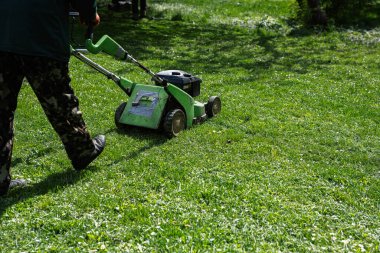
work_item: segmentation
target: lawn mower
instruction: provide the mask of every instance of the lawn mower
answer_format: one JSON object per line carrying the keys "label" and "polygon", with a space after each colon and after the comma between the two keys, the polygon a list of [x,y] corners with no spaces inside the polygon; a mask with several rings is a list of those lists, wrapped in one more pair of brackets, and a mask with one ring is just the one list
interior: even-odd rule
{"label": "lawn mower", "polygon": [[154,83],[150,85],[136,83],[126,78],[118,76],[93,61],[84,55],[83,50],[71,48],[72,55],[113,81],[129,96],[128,101],[124,102],[116,109],[114,118],[116,127],[119,129],[124,130],[130,126],[142,127],[152,129],[163,129],[166,134],[170,137],[178,136],[181,131],[216,115],[221,112],[221,99],[217,96],[211,96],[205,104],[194,100],[195,97],[200,95],[200,89],[201,79],[181,70],[167,70],[155,73],[143,65],[134,58],[121,46],[108,35],[104,35],[99,41],[94,44],[92,38],[92,31],[89,26],[86,37],[85,48],[89,53],[96,54],[103,52],[120,60],[126,61],[128,60],[149,74]]}

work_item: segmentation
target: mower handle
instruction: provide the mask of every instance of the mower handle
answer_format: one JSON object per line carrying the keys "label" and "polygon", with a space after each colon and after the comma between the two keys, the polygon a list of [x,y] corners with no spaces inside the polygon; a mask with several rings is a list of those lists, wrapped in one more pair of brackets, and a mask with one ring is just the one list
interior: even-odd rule
{"label": "mower handle", "polygon": [[[126,50],[110,37],[107,35],[103,35],[99,41],[94,44],[92,41],[92,38],[86,38],[86,49],[91,53],[96,54],[102,51],[109,55],[113,56],[118,59],[125,60],[129,60],[136,65],[142,69],[147,73],[153,77],[153,80],[163,86],[167,86],[167,82],[139,62],[130,55]],[[90,28],[87,30],[90,32]]]}
{"label": "mower handle", "polygon": [[92,35],[91,30],[89,27],[87,30],[87,34],[88,36],[86,40],[86,47],[89,52],[95,54],[102,52],[102,51],[118,59],[125,59],[127,54],[128,54],[121,46],[110,37],[108,35],[104,35],[99,41],[94,44],[91,37],[88,35]]}

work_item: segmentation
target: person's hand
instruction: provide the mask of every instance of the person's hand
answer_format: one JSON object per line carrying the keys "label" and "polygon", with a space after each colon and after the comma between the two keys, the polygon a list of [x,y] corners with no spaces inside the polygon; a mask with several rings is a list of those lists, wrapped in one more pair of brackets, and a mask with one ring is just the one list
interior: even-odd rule
{"label": "person's hand", "polygon": [[[100,21],[100,17],[98,13],[97,12],[94,20],[92,20],[91,24],[93,27],[97,27],[95,26],[99,25]],[[85,25],[87,26],[89,25],[87,21],[82,18],[82,16],[80,16],[80,22]]]}
{"label": "person's hand", "polygon": [[100,21],[100,15],[99,17],[98,13],[96,13],[95,21],[94,19],[92,24],[95,28],[95,26],[99,25]]}

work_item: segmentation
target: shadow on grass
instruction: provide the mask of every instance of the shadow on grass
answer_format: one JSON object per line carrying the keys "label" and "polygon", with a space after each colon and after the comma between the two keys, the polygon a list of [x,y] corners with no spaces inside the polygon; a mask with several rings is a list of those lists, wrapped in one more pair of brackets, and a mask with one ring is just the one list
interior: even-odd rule
{"label": "shadow on grass", "polygon": [[138,143],[148,142],[145,146],[140,147],[136,150],[128,152],[126,156],[120,156],[120,158],[113,161],[106,166],[114,165],[127,160],[133,159],[138,156],[142,153],[156,147],[158,147],[166,143],[168,139],[162,131],[138,127],[129,126],[124,129],[120,129],[116,128],[108,130],[106,133],[116,133],[122,135],[127,135],[133,139]]}
{"label": "shadow on grass", "polygon": [[[331,55],[336,52],[335,43],[328,44],[323,40],[325,33],[311,29],[295,29],[285,36],[278,31],[272,31],[267,29],[247,28],[242,29],[233,25],[184,22],[165,19],[157,20],[148,20],[132,21],[128,13],[112,12],[104,8],[99,8],[102,19],[102,23],[95,31],[94,41],[96,42],[102,35],[107,34],[113,38],[133,56],[155,72],[166,69],[182,69],[195,75],[204,74],[212,74],[216,80],[222,75],[228,75],[235,76],[234,70],[244,70],[247,74],[239,81],[246,82],[258,80],[261,75],[267,75],[268,69],[274,66],[276,70],[301,74],[305,74],[312,71],[319,71],[331,64]],[[116,73],[122,75],[125,69],[120,68]],[[147,65],[146,61],[151,61]],[[208,80],[204,80],[205,85]],[[287,22],[295,22],[291,20]]]}
{"label": "shadow on grass", "polygon": [[[133,56],[145,65],[145,61],[156,61],[151,70],[157,71],[157,66],[164,69],[181,69],[196,75],[200,72],[214,74],[218,79],[218,74],[226,75],[226,70],[235,68],[248,70],[249,75],[245,81],[253,81],[258,75],[266,73],[268,68],[274,65],[280,70],[293,71],[303,74],[312,69],[321,69],[324,65],[329,64],[329,60],[315,58],[311,59],[300,56],[313,54],[322,55],[329,49],[301,44],[295,39],[291,40],[281,39],[285,37],[277,32],[261,29],[253,29],[249,30],[222,24],[218,25],[201,25],[188,22],[182,22],[166,20],[151,20],[133,21],[126,15],[122,13],[114,13],[101,8],[102,24],[95,31],[94,41],[96,42],[102,35],[108,34],[129,52]],[[290,38],[303,37],[312,37],[316,35],[311,32],[298,32],[290,34]],[[283,49],[292,48],[295,51],[277,49],[280,43]],[[119,69],[116,74],[121,74],[126,69]],[[295,64],[299,68],[293,68]]]}
{"label": "shadow on grass", "polygon": [[32,162],[33,161],[54,151],[54,149],[50,147],[49,147],[37,151],[37,152],[32,153],[25,158],[25,162],[22,158],[17,157],[12,159],[12,167],[14,167],[20,163],[24,162],[28,164],[31,164]]}
{"label": "shadow on grass", "polygon": [[[47,177],[41,182],[34,184],[29,184],[24,187],[18,187],[9,191],[8,195],[0,198],[0,218],[2,217],[7,208],[18,203],[37,196],[44,195],[51,192],[58,192],[69,186],[73,185],[79,181],[82,177],[82,173],[75,171],[70,167],[64,171],[52,174]],[[138,142],[146,141],[149,140],[147,144],[134,151],[128,152],[126,156],[121,156],[121,158],[113,161],[105,166],[110,166],[134,158],[140,154],[150,149],[164,144],[168,139],[161,132],[137,127],[131,127],[127,130],[121,130],[116,128],[106,131],[106,134],[115,132],[119,134],[126,135],[134,139]],[[48,148],[28,157],[27,160],[33,159],[52,151],[52,149]],[[85,171],[92,171],[96,170],[96,166],[89,165]],[[15,158],[15,161],[12,162],[12,166],[19,163],[24,162],[19,158]]]}
{"label": "shadow on grass", "polygon": [[[19,187],[10,190],[7,196],[0,198],[0,217],[2,216],[6,209],[13,205],[26,200],[26,199],[33,198],[37,196],[46,194],[50,192],[57,192],[68,186],[72,185],[79,181],[81,177],[81,173],[75,171],[71,168],[69,168],[65,171],[55,173],[50,175],[40,182],[35,184],[29,184],[24,187]],[[93,166],[89,166],[86,171],[95,169]]]}
{"label": "shadow on grass", "polygon": [[[314,40],[315,34],[309,31],[305,32],[298,31],[289,35],[290,39],[288,40],[277,33],[261,29],[241,31],[238,27],[233,27],[225,25],[195,24],[188,22],[181,22],[166,20],[144,20],[136,22],[130,19],[130,15],[119,13],[113,13],[101,8],[102,23],[95,31],[95,42],[104,34],[108,34],[124,47],[139,61],[154,60],[165,63],[165,69],[182,69],[196,75],[195,71],[212,74],[216,79],[221,75],[232,75],[235,73],[225,73],[237,69],[245,69],[248,74],[244,78],[243,83],[256,80],[260,74],[264,74],[270,67],[275,65],[278,70],[286,71],[303,74],[311,70],[321,69],[330,63],[330,58],[317,56],[326,55],[328,51],[334,52],[334,45],[330,44],[324,47]],[[11,190],[7,197],[0,199],[0,217],[7,208],[26,199],[45,194],[52,191],[58,191],[67,186],[75,184],[81,178],[80,174],[70,169],[66,171],[53,174],[41,182],[23,188]],[[116,164],[135,157],[141,153],[163,144],[168,140],[159,133],[154,133],[150,130],[138,128],[129,131],[121,131],[114,129],[108,131],[127,135],[139,141],[149,140],[148,144],[128,153],[111,164]],[[312,37],[307,41],[299,41],[296,37]],[[75,31],[81,36],[82,30]],[[313,57],[302,57],[305,55],[312,55]],[[22,162],[16,159],[15,163]],[[160,63],[155,64],[161,67]]]}

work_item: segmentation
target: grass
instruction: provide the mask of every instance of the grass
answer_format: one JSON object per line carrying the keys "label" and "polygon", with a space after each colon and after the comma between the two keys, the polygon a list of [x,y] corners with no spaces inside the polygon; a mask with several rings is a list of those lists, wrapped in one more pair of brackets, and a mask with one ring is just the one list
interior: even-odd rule
{"label": "grass", "polygon": [[[380,233],[380,147],[379,28],[370,30],[340,29],[328,32],[308,31],[289,24],[294,14],[291,1],[240,1],[240,5],[232,1],[206,1],[199,3],[189,0],[178,3],[168,0],[152,2],[150,12],[155,19],[132,22],[126,13],[111,13],[101,6],[102,25],[96,30],[96,38],[105,33],[111,35],[135,57],[155,71],[174,68],[189,71],[203,79],[200,101],[206,101],[209,95],[220,95],[223,104],[222,113],[217,117],[185,131],[177,138],[167,140],[160,132],[138,129],[125,133],[118,132],[113,123],[114,111],[127,98],[116,85],[75,59],[71,60],[72,84],[81,102],[80,106],[92,135],[106,133],[108,145],[103,154],[83,173],[74,172],[56,135],[51,128],[29,86],[25,85],[21,91],[15,125],[16,131],[12,168],[14,178],[27,178],[31,183],[25,188],[12,190],[7,197],[0,199],[0,235],[3,252],[283,252],[378,252]],[[98,55],[90,57],[114,72],[143,83],[150,83],[149,77],[131,64],[123,64],[107,56]]]}

